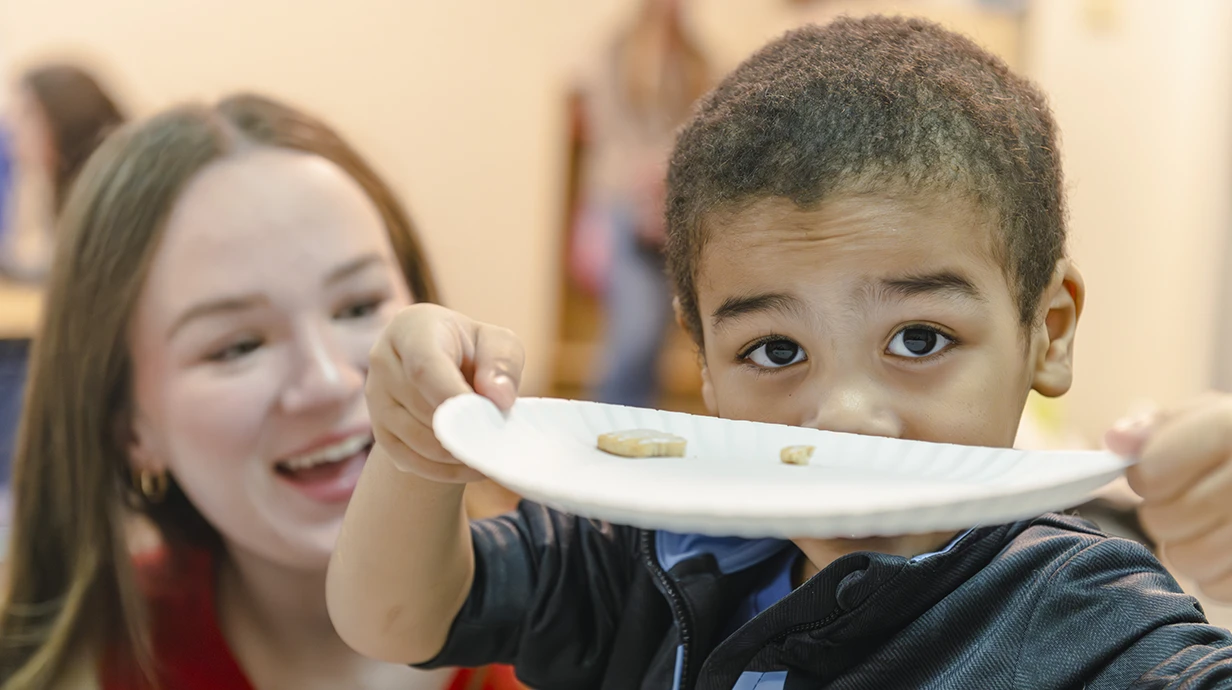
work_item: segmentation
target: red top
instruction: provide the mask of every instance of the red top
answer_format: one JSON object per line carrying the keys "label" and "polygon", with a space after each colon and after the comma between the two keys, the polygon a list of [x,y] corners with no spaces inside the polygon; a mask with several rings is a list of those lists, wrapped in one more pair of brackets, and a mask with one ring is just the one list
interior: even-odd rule
{"label": "red top", "polygon": [[[148,598],[154,659],[159,670],[162,688],[180,690],[255,690],[232,654],[217,622],[214,598],[214,571],[212,557],[205,551],[188,552],[178,560],[180,567],[174,568],[166,551],[160,551],[137,558],[135,563],[142,586]],[[508,667],[490,667],[476,670],[464,669],[458,671],[444,690],[522,690]],[[104,657],[100,670],[102,690],[151,690],[139,673],[123,667],[114,650]]]}

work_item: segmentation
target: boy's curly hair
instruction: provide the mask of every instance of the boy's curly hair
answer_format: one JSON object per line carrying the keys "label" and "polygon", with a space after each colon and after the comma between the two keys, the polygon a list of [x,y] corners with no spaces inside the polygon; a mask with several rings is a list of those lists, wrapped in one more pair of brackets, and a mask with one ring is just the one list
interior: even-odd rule
{"label": "boy's curly hair", "polygon": [[992,244],[1014,292],[1022,324],[1034,322],[1039,300],[1065,250],[1066,230],[1062,176],[1055,123],[1043,95],[1032,83],[1012,73],[1006,64],[970,40],[922,19],[876,17],[845,19],[791,31],[750,57],[705,97],[678,136],[668,175],[666,256],[686,325],[697,344],[703,343],[696,287],[698,266],[714,214],[737,211],[746,204],[766,197],[785,197],[803,209],[815,208],[834,194],[906,191],[964,195],[993,216],[1000,234]]}

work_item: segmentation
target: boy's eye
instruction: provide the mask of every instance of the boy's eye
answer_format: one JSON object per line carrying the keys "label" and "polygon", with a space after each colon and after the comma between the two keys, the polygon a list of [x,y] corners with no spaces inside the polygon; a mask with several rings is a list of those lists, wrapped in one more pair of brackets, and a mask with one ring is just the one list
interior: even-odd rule
{"label": "boy's eye", "polygon": [[756,345],[741,355],[741,359],[746,359],[758,366],[766,368],[782,368],[803,361],[805,357],[803,350],[798,344],[786,339],[776,338]]}
{"label": "boy's eye", "polygon": [[907,358],[921,358],[936,354],[946,348],[953,343],[952,339],[935,329],[923,326],[910,326],[899,331],[892,339],[887,349],[890,354]]}
{"label": "boy's eye", "polygon": [[263,344],[261,340],[255,338],[242,340],[234,343],[212,353],[207,355],[206,359],[212,362],[217,362],[222,363],[234,361],[243,357],[251,353],[260,348]]}
{"label": "boy's eye", "polygon": [[377,312],[382,304],[383,300],[370,300],[353,304],[343,308],[335,313],[335,318],[340,319],[360,319],[371,315]]}

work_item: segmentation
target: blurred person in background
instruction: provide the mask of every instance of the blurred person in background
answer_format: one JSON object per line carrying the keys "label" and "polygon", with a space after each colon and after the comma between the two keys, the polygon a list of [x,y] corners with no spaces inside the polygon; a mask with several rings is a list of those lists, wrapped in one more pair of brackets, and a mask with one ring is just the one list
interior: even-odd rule
{"label": "blurred person in background", "polygon": [[[42,280],[50,261],[55,222],[70,187],[88,157],[108,133],[124,122],[124,116],[114,100],[95,77],[75,64],[45,64],[26,71],[18,81],[8,118],[0,183],[0,278],[25,282]],[[0,487],[7,481],[26,370],[29,341],[24,338],[0,339]]]}
{"label": "blurred person in background", "polygon": [[[180,107],[114,133],[87,165],[63,210],[41,337],[37,341],[14,469],[14,523],[0,626],[0,689],[61,688],[216,690],[363,688],[499,690],[516,687],[507,669],[429,672],[362,659],[338,639],[326,611],[324,576],[348,500],[373,439],[363,391],[370,349],[386,323],[406,304],[438,300],[433,278],[411,222],[395,195],[364,160],[326,125],[301,112],[260,97],[239,95],[212,107]],[[157,529],[152,549],[134,544],[132,523],[141,514]]]}
{"label": "blurred person in background", "polygon": [[49,262],[55,222],[74,180],[90,155],[109,133],[124,122],[125,117],[113,98],[94,76],[77,65],[56,63],[39,66],[27,71],[19,81],[10,118],[16,171],[10,226],[0,256],[3,260],[2,268],[10,278],[37,279],[43,275]]}
{"label": "blurred person in background", "polygon": [[662,254],[665,232],[663,216],[665,173],[676,127],[686,118],[694,101],[710,88],[712,70],[697,42],[687,33],[682,16],[682,0],[645,0],[632,23],[617,35],[582,88],[583,129],[589,147],[583,169],[581,210],[575,231],[572,272],[583,283],[604,291],[605,316],[603,374],[595,397],[604,402],[641,406],[654,405],[658,391],[658,360],[672,318],[671,297]]}

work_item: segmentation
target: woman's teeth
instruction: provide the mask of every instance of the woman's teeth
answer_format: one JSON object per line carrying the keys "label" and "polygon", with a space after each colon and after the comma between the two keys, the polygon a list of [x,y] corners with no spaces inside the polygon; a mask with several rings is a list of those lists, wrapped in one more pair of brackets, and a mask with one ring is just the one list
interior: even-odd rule
{"label": "woman's teeth", "polygon": [[332,445],[318,449],[310,453],[295,457],[279,462],[279,466],[293,472],[308,469],[320,465],[339,462],[349,458],[372,444],[373,438],[371,432],[350,437]]}

